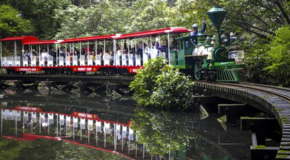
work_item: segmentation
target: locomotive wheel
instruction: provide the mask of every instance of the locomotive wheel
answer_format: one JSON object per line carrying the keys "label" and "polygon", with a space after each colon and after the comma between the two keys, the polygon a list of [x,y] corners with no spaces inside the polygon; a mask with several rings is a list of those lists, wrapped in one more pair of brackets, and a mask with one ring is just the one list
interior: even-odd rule
{"label": "locomotive wheel", "polygon": [[202,61],[196,61],[194,64],[194,76],[196,80],[201,80],[203,77],[203,73],[202,75],[201,71],[197,71],[202,68]]}
{"label": "locomotive wheel", "polygon": [[204,76],[202,77],[203,79],[208,81],[210,78],[210,74],[209,73],[205,73],[201,76]]}
{"label": "locomotive wheel", "polygon": [[216,81],[216,73],[214,72],[215,73],[211,73],[211,79],[212,81]]}

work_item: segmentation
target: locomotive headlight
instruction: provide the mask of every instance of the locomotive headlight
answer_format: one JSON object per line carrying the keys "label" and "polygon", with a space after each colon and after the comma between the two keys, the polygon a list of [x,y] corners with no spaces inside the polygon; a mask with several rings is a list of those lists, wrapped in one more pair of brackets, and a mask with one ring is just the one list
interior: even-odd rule
{"label": "locomotive headlight", "polygon": [[228,39],[229,39],[227,35],[225,34],[224,33],[221,37],[221,41],[224,45],[225,44],[229,42]]}

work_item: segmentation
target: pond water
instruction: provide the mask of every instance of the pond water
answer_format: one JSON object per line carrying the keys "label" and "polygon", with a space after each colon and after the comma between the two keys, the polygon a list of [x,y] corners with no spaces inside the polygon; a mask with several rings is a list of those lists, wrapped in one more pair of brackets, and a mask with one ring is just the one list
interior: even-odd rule
{"label": "pond water", "polygon": [[223,117],[208,109],[209,116],[203,114],[195,111],[177,112],[173,112],[150,109],[138,108],[130,96],[115,99],[105,93],[95,93],[83,96],[76,93],[64,93],[57,91],[49,94],[47,88],[42,88],[36,92],[30,90],[17,92],[13,89],[8,89],[2,92],[3,98],[0,99],[1,105],[1,122],[0,157],[6,159],[26,160],[37,159],[96,159],[100,160],[121,159],[162,159],[181,160],[185,159],[192,160],[233,160],[231,159],[243,160],[250,159],[250,153],[251,137],[250,132],[244,131],[240,131],[238,126],[227,126],[218,122],[217,118]]}

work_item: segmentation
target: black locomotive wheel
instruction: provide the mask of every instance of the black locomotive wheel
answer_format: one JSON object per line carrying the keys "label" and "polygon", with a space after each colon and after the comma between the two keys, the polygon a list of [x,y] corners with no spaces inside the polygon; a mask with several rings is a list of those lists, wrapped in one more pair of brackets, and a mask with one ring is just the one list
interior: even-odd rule
{"label": "black locomotive wheel", "polygon": [[203,79],[208,81],[209,79],[210,81],[210,74],[208,73],[204,73],[203,75]]}
{"label": "black locomotive wheel", "polygon": [[216,72],[214,72],[210,74],[210,80],[212,81],[216,81]]}

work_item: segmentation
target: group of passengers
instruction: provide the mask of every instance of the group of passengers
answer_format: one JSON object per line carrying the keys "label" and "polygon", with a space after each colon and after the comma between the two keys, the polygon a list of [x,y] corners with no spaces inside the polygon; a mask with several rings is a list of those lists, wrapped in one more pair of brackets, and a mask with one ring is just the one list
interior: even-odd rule
{"label": "group of passengers", "polygon": [[48,58],[50,55],[53,59],[53,63],[55,66],[56,62],[56,55],[57,55],[55,50],[53,49],[55,48],[50,48],[49,52],[47,52],[47,49],[43,48],[41,52],[40,53],[37,51],[33,49],[32,50],[32,51],[28,49],[26,50],[25,51],[23,56],[26,60],[27,57],[28,64],[31,64],[31,59],[33,54],[33,56],[37,56],[39,55],[42,59],[43,62],[44,60],[44,65],[47,66]]}
{"label": "group of passengers", "polygon": [[[159,43],[157,42],[158,40],[156,37],[156,42],[154,43],[152,43],[149,39],[148,43],[144,43],[144,44],[141,42],[135,45],[136,47],[132,48],[131,45],[124,44],[124,47],[121,47],[123,46],[117,44],[117,59],[115,60],[120,60],[120,61],[125,58],[126,60],[126,62],[128,65],[129,59],[132,59],[135,66],[136,64],[136,59],[140,59],[140,61],[142,61],[146,59],[148,60],[152,58],[163,56],[164,57],[168,60],[168,41],[166,40],[165,39],[160,47]],[[145,54],[146,57],[143,57],[143,49]]]}
{"label": "group of passengers", "polygon": [[111,66],[113,63],[113,53],[111,50],[107,49],[104,51],[104,47],[103,46],[98,48],[101,48],[97,50],[96,51],[92,45],[88,46],[90,47],[82,48],[80,52],[77,48],[75,48],[71,51],[65,48],[66,47],[61,47],[59,53],[60,51],[60,56],[64,58],[65,59],[66,57],[70,57],[70,61],[72,66],[73,56],[75,56],[77,57],[77,61],[79,62],[81,61],[81,57],[84,57],[84,59],[88,59],[89,56],[91,56],[93,63],[94,66],[95,64],[96,57],[100,56],[100,59],[103,65],[104,57],[105,56],[109,56]]}
{"label": "group of passengers", "polygon": [[143,61],[143,48],[145,49],[144,52],[147,57],[144,59],[148,60],[152,58],[161,56],[161,52],[165,58],[168,59],[168,43],[165,39],[160,47],[157,37],[155,41],[157,42],[153,43],[149,40],[147,44],[141,42],[135,45],[136,48],[126,44],[126,43],[122,46],[117,44],[116,48],[117,50],[115,58],[114,53],[111,48],[106,48],[105,51],[103,46],[98,46],[98,50],[95,50],[93,45],[81,49],[81,52],[76,48],[70,50],[64,47],[59,47],[56,51],[52,46],[47,52],[47,48],[43,48],[40,53],[34,49],[31,51],[26,49],[24,53],[24,59],[26,56],[29,64],[31,64],[31,59],[32,55],[35,56],[39,55],[42,61],[44,61],[44,65],[47,66],[48,58],[50,55],[53,59],[53,64],[56,65],[57,55],[63,58],[65,64],[65,58],[70,57],[71,66],[73,63],[73,56],[77,56],[77,61],[80,62],[80,56],[84,56],[86,60],[90,54],[92,59],[94,65],[95,65],[96,55],[101,61],[102,66],[105,59],[109,61],[110,65],[113,65],[115,60],[120,60],[120,63],[125,58],[128,65],[129,59],[133,60],[134,65],[136,65],[136,59],[140,59],[140,61]]}

